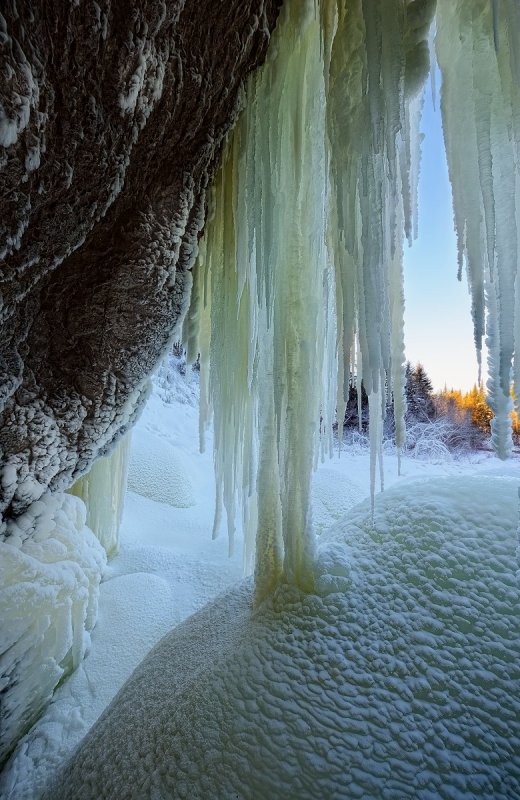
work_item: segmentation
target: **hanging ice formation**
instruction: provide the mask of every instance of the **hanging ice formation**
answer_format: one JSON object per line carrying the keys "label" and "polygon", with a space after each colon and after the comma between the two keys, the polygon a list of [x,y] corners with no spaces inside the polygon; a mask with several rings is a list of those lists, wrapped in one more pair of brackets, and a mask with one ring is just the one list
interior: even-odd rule
{"label": "hanging ice formation", "polygon": [[[184,327],[190,357],[201,354],[201,431],[213,412],[217,499],[215,534],[225,508],[232,547],[236,514],[241,507],[249,566],[255,561],[256,594],[261,599],[280,578],[311,590],[314,584],[313,540],[310,501],[310,474],[320,454],[333,448],[332,425],[335,418],[342,424],[350,380],[362,380],[369,396],[373,496],[387,398],[393,394],[397,447],[403,447],[405,434],[402,249],[404,235],[411,239],[416,231],[422,85],[429,68],[429,31],[436,0],[291,0],[284,4],[265,66],[249,80],[246,105],[234,129],[209,202],[210,215],[195,271],[192,304]],[[473,170],[481,168],[482,180],[465,185],[469,168],[461,151],[467,136],[457,138],[457,105],[462,91],[473,94],[467,82],[452,102],[443,94],[448,150],[466,171],[452,173],[461,251],[477,246],[466,228],[479,222],[480,207],[466,209],[458,197],[473,198],[480,185],[482,209],[490,216],[489,193],[497,183],[496,235],[488,232],[488,253],[494,252],[495,274],[488,268],[488,298],[493,280],[507,284],[508,298],[499,299],[500,339],[492,335],[491,358],[500,353],[493,380],[505,391],[513,348],[514,248],[497,226],[515,225],[516,210],[505,190],[498,197],[500,173],[493,174],[487,161],[506,133],[487,130],[494,147],[475,146]],[[502,76],[508,63],[517,66],[506,42],[498,54],[503,106],[519,88]],[[484,280],[468,254],[479,338],[483,331],[479,302],[483,299]],[[441,59],[448,39],[452,0],[442,0],[441,24],[437,39]],[[495,120],[492,111],[464,117],[482,137],[482,119]],[[449,68],[450,79],[457,88],[458,72]],[[498,413],[494,434],[496,438],[503,417]],[[520,122],[509,113],[510,131]],[[511,169],[508,180],[518,183],[517,171]],[[511,167],[516,153],[510,141]],[[474,0],[457,4],[467,10]],[[500,412],[498,393],[491,391]]]}
{"label": "hanging ice formation", "polygon": [[256,533],[256,586],[260,597],[282,576],[307,590],[313,587],[313,541],[310,502],[310,474],[320,452],[332,448],[332,425],[337,411],[342,421],[351,375],[362,377],[370,398],[372,447],[375,457],[381,450],[381,418],[389,392],[395,396],[397,444],[401,447],[404,437],[402,247],[403,226],[412,233],[418,148],[415,144],[420,105],[417,93],[428,63],[426,38],[433,4],[421,3],[423,18],[412,25],[404,0],[348,2],[286,2],[271,44],[268,62],[249,82],[246,105],[235,128],[213,194],[211,215],[195,273],[192,307],[185,326],[191,355],[201,352],[203,423],[213,410],[217,501],[215,532],[224,506],[232,544],[237,506],[241,504],[246,535],[246,557],[251,564]]}
{"label": "hanging ice formation", "polygon": [[119,549],[119,530],[123,509],[123,502],[127,484],[128,464],[130,445],[130,434],[126,434],[119,442],[110,455],[97,459],[87,474],[78,479],[68,492],[83,500],[87,509],[86,524],[94,533],[103,546],[108,557],[113,557]]}
{"label": "hanging ice formation", "polygon": [[452,186],[460,270],[465,260],[472,301],[475,342],[480,359],[483,338],[486,332],[489,357],[488,399],[495,416],[491,423],[494,449],[502,459],[511,452],[511,383],[513,379],[516,402],[520,400],[520,274],[518,267],[520,219],[520,4],[514,0],[438,0],[436,48],[442,75],[442,111],[445,141]]}

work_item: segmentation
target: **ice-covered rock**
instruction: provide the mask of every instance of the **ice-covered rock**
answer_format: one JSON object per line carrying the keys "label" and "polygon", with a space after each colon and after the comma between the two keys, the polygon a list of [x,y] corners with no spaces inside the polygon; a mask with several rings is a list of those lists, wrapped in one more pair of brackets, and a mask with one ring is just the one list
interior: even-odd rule
{"label": "ice-covered rock", "polygon": [[[104,4],[53,0],[48,13],[61,24],[49,26],[44,6],[7,0],[0,9],[0,352],[0,514],[11,517],[24,511],[32,501],[24,489],[26,480],[60,491],[86,472],[97,457],[107,454],[120,432],[131,425],[142,403],[145,383],[180,326],[190,293],[192,268],[205,215],[205,192],[217,163],[225,134],[236,114],[242,79],[264,58],[280,4],[274,0],[232,0],[223,6],[197,0],[109,0]],[[15,481],[3,482],[3,465],[15,471]]]}
{"label": "ice-covered rock", "polygon": [[6,756],[18,738],[31,726],[51,697],[54,690],[64,676],[78,666],[89,644],[89,633],[96,621],[99,584],[106,562],[105,551],[96,537],[85,525],[86,507],[78,498],[61,494],[52,495],[46,494],[30,506],[26,513],[9,525],[9,537],[0,544],[0,760]]}

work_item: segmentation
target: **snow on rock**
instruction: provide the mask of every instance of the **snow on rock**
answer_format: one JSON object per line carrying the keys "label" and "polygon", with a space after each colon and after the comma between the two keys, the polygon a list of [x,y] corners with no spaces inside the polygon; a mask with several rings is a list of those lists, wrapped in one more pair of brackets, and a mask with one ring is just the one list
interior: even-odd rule
{"label": "snow on rock", "polygon": [[186,472],[181,453],[168,442],[149,431],[137,430],[133,436],[130,454],[128,481],[129,489],[143,496],[181,508],[192,506],[195,502],[191,482]]}
{"label": "snow on rock", "polygon": [[517,482],[506,478],[448,478],[400,486],[377,498],[373,522],[368,501],[352,510],[350,516],[322,540],[318,551],[316,583],[322,595],[282,585],[254,611],[251,586],[247,582],[228,592],[166,636],[144,660],[47,791],[46,797],[55,800],[99,800],[116,798],[288,798],[384,798],[388,800],[474,800],[479,797],[506,800],[520,796],[520,702],[516,688],[520,680],[520,618],[516,552],[518,515]]}
{"label": "snow on rock", "polygon": [[75,497],[60,494],[46,495],[34,502],[22,516],[8,525],[8,537],[0,546],[0,762],[7,755],[17,739],[33,724],[63,677],[78,666],[89,645],[89,633],[96,621],[99,583],[106,563],[105,552],[98,540],[85,525],[86,512],[84,504]]}

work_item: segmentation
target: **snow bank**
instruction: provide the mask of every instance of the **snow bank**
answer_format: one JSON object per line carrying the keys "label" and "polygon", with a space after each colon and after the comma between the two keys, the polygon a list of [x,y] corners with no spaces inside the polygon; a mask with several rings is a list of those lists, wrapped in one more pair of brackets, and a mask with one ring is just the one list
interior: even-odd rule
{"label": "snow bank", "polygon": [[520,682],[520,627],[517,571],[517,482],[506,478],[448,478],[400,486],[377,498],[373,525],[368,502],[353,509],[349,520],[321,539],[316,580],[321,596],[282,586],[253,613],[250,583],[232,590],[166,636],[146,658],[87,737],[46,796],[55,800],[117,798],[206,798],[215,797],[324,798],[505,799],[520,796],[520,699],[514,689]]}
{"label": "snow bank", "polygon": [[131,448],[128,481],[128,485],[131,490],[141,495],[157,501],[166,503],[175,507],[184,508],[192,506],[195,502],[191,482],[186,472],[182,457],[170,443],[149,431],[139,430],[134,435]]}
{"label": "snow bank", "polygon": [[85,525],[86,511],[83,503],[70,495],[56,494],[45,496],[31,505],[27,512],[10,525],[8,538],[0,544],[0,698],[0,762],[6,756],[16,740],[27,730],[48,702],[54,690],[63,677],[78,666],[89,644],[89,632],[94,626],[97,613],[98,588],[106,562],[105,552],[93,533]]}

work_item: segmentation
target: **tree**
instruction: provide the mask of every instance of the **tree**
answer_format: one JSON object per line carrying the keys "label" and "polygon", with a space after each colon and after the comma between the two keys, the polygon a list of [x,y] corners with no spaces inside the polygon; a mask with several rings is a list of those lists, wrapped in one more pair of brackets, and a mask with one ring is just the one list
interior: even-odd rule
{"label": "tree", "polygon": [[475,385],[470,393],[464,398],[471,412],[471,420],[474,425],[486,433],[490,433],[490,424],[493,414],[487,403],[483,384],[481,383],[479,387]]}
{"label": "tree", "polygon": [[405,391],[408,410],[408,416],[419,421],[428,421],[434,418],[436,413],[433,397],[433,386],[422,364],[418,363],[413,369],[408,361],[405,370]]}

